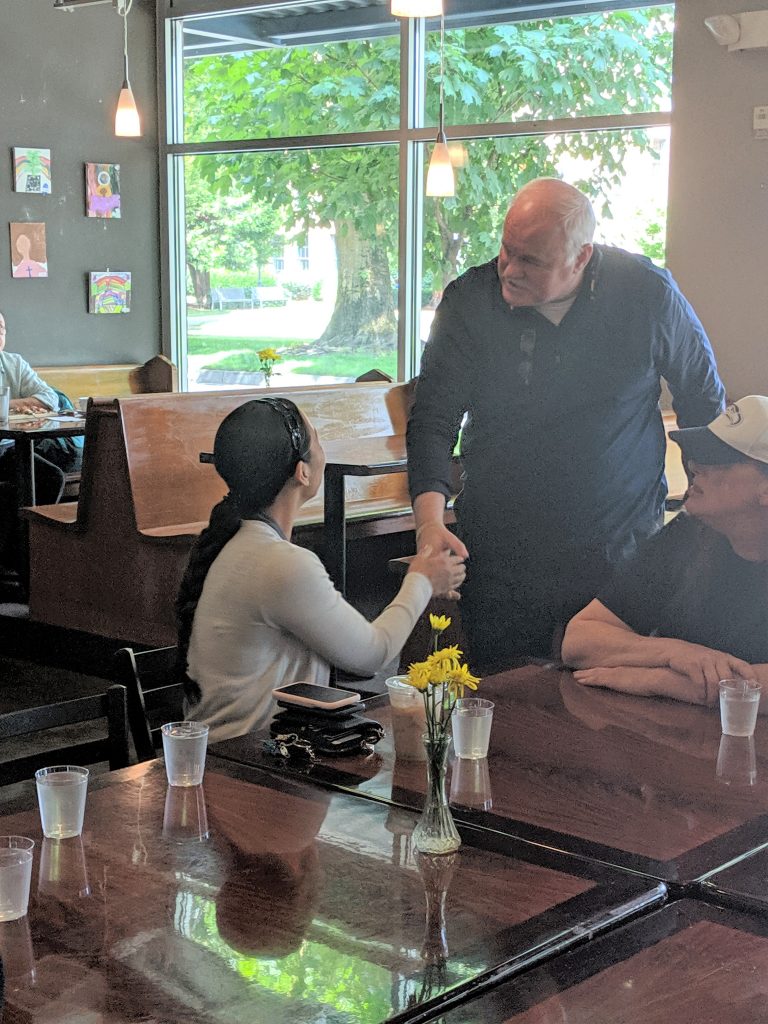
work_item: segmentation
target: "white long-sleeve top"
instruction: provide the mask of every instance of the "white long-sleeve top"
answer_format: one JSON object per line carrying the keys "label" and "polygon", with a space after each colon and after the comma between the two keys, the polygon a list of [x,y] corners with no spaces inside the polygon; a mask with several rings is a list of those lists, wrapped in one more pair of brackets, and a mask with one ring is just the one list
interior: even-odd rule
{"label": "white long-sleeve top", "polygon": [[429,579],[418,573],[408,573],[395,600],[371,623],[341,597],[316,554],[282,539],[269,524],[247,519],[210,566],[194,618],[188,655],[189,676],[200,685],[202,701],[188,708],[188,717],[208,724],[210,743],[240,735],[266,725],[276,709],[271,689],[299,681],[328,685],[330,663],[362,676],[379,670],[399,652],[433,593]]}

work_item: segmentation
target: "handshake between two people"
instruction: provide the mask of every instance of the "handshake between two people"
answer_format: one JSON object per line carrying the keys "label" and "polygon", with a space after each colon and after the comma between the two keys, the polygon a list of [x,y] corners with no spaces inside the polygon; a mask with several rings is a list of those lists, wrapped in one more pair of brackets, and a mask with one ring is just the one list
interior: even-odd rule
{"label": "handshake between two people", "polygon": [[460,588],[466,576],[465,560],[469,556],[465,545],[440,522],[428,522],[419,527],[416,534],[417,546],[417,553],[410,563],[408,572],[419,572],[431,581],[434,596],[451,598],[456,600],[460,599]]}

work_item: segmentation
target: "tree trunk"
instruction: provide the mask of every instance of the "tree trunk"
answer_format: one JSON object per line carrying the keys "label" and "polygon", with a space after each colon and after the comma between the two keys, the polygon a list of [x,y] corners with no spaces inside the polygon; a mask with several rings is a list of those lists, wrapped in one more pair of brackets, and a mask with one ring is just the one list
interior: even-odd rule
{"label": "tree trunk", "polygon": [[335,240],[337,260],[338,283],[335,307],[330,322],[317,344],[325,351],[335,349],[380,351],[395,348],[397,334],[394,298],[385,239],[361,236],[352,222],[336,220],[335,225]]}
{"label": "tree trunk", "polygon": [[200,270],[191,264],[187,263],[193,287],[196,303],[199,308],[208,308],[210,299],[210,272],[207,270]]}

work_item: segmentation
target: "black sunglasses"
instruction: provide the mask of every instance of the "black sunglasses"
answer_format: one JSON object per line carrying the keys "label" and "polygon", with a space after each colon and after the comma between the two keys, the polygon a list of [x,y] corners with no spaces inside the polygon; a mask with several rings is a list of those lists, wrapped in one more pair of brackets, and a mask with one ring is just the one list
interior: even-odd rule
{"label": "black sunglasses", "polygon": [[518,366],[518,372],[524,386],[529,387],[533,370],[533,356],[536,344],[536,333],[534,328],[527,328],[522,331],[520,337],[520,352],[523,357]]}

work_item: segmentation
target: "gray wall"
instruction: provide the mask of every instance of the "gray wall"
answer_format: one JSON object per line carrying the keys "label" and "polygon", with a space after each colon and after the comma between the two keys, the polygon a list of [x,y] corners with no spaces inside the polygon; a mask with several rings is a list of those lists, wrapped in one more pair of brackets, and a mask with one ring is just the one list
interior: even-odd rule
{"label": "gray wall", "polygon": [[[53,10],[53,0],[0,0],[0,307],[9,322],[8,350],[21,352],[32,364],[142,362],[160,350],[159,253],[154,2],[135,0],[129,20],[129,53],[131,82],[142,117],[144,136],[141,140],[117,140],[113,134],[114,111],[122,79],[122,21],[110,4],[83,8],[70,13]],[[13,280],[11,274],[8,222],[28,220],[46,222],[49,278],[33,280]],[[86,218],[84,200],[84,162],[118,162],[121,167],[122,220]],[[98,316],[87,313],[86,272],[107,269],[132,271],[132,310],[128,315]],[[50,197],[13,192],[11,153],[12,146],[32,146],[51,149],[53,193]]]}
{"label": "gray wall", "polygon": [[768,394],[768,359],[766,352],[768,313],[768,140],[758,141],[752,138],[752,106],[768,104],[768,48],[732,53],[717,44],[702,22],[708,15],[766,8],[768,4],[724,3],[720,0],[678,0],[674,77],[668,233],[668,265],[699,314],[711,337],[729,397],[736,398],[748,393]]}

